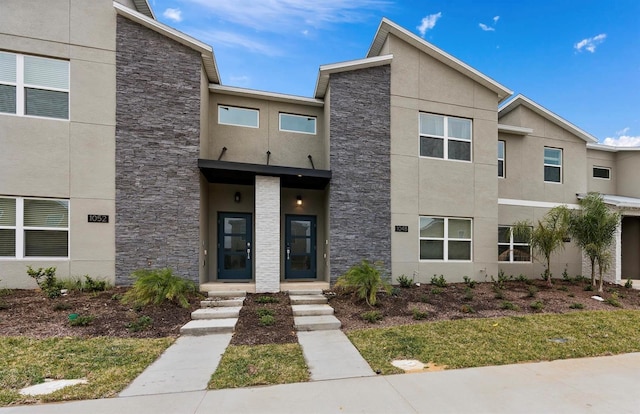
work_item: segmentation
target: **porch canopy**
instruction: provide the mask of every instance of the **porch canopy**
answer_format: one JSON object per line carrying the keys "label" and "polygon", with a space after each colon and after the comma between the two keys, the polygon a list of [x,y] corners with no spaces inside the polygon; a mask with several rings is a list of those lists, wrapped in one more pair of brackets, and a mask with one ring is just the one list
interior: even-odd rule
{"label": "porch canopy", "polygon": [[198,167],[206,178],[209,183],[218,183],[235,184],[254,185],[255,175],[266,176],[276,176],[281,178],[281,186],[287,188],[312,189],[321,190],[325,188],[329,182],[332,174],[330,170],[325,170],[268,165],[232,162],[206,159],[198,159]]}
{"label": "porch canopy", "polygon": [[[602,199],[604,203],[621,209],[629,208],[636,209],[640,209],[640,198],[628,197],[623,196],[602,194]],[[577,194],[579,200],[583,198],[587,195],[585,194]]]}

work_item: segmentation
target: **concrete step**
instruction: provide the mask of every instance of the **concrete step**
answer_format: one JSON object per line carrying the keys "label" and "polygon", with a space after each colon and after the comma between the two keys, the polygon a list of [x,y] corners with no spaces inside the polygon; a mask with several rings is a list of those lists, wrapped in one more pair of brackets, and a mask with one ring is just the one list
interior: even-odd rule
{"label": "concrete step", "polygon": [[301,331],[312,331],[327,330],[340,329],[341,323],[335,316],[331,315],[322,315],[318,316],[300,316],[294,317],[294,326],[296,330]]}
{"label": "concrete step", "polygon": [[300,295],[322,295],[323,291],[320,289],[296,289],[294,290],[289,290],[287,294],[297,296]]}
{"label": "concrete step", "polygon": [[242,306],[236,306],[232,307],[215,307],[205,308],[199,309],[191,313],[191,317],[193,320],[210,319],[238,318]]}
{"label": "concrete step", "polygon": [[219,333],[233,333],[238,318],[227,318],[225,319],[209,319],[193,320],[181,327],[180,332],[181,335],[203,335]]}
{"label": "concrete step", "polygon": [[334,315],[334,310],[330,305],[326,304],[303,304],[301,305],[292,305],[293,316],[309,316],[330,315]]}
{"label": "concrete step", "polygon": [[233,291],[229,290],[231,291],[209,291],[208,293],[208,297],[211,298],[242,298],[246,297],[246,292],[244,291]]}
{"label": "concrete step", "polygon": [[222,299],[214,299],[204,300],[200,302],[201,308],[216,307],[235,307],[242,306],[245,298],[243,297],[232,297],[234,298]]}
{"label": "concrete step", "polygon": [[320,294],[313,294],[311,295],[290,295],[290,299],[291,305],[315,304],[327,304],[327,299],[324,295]]}

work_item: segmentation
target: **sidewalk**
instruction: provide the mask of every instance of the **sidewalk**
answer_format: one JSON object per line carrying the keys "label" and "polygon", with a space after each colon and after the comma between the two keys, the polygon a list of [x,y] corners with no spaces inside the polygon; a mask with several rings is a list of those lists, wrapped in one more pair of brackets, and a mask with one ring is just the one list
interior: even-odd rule
{"label": "sidewalk", "polygon": [[204,414],[213,412],[238,414],[247,413],[510,413],[583,413],[587,412],[640,413],[640,353],[607,357],[590,358],[422,373],[342,379],[261,387],[139,396],[43,405],[2,408],[0,413],[77,414],[137,413],[141,414],[180,413]]}

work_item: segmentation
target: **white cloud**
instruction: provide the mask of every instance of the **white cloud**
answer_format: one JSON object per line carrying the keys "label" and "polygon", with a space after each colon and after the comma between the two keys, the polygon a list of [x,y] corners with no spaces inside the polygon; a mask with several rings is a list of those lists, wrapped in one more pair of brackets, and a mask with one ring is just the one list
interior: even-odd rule
{"label": "white cloud", "polygon": [[220,31],[192,30],[188,32],[196,38],[213,45],[216,47],[240,47],[246,49],[251,52],[257,53],[269,56],[279,56],[283,54],[281,50],[268,44],[257,41],[245,36],[230,32]]}
{"label": "white cloud", "polygon": [[640,136],[635,136],[623,135],[630,129],[628,128],[623,129],[624,133],[617,136],[618,137],[608,137],[604,139],[603,143],[606,145],[625,147],[633,147],[640,146]]}
{"label": "white cloud", "polygon": [[580,53],[583,49],[593,53],[595,52],[596,48],[599,44],[603,43],[607,36],[607,35],[603,33],[590,38],[586,38],[580,41],[573,46]]}
{"label": "white cloud", "polygon": [[168,8],[163,12],[163,16],[168,19],[177,22],[181,22],[182,20],[182,13],[180,9],[174,8]]}
{"label": "white cloud", "polygon": [[432,14],[425,17],[421,20],[421,24],[417,28],[421,36],[423,39],[427,31],[435,27],[437,20],[442,17],[442,12],[437,12],[439,13]]}
{"label": "white cloud", "polygon": [[392,4],[390,0],[324,0],[320,1],[298,0],[236,0],[232,1],[214,0],[185,0],[204,7],[217,19],[234,23],[257,30],[281,33],[299,32],[308,27],[324,27],[337,23],[364,21],[370,16],[372,11],[383,10]]}
{"label": "white cloud", "polygon": [[498,21],[500,18],[500,16],[495,16],[493,17],[494,25],[498,22]]}
{"label": "white cloud", "polygon": [[479,23],[479,27],[484,31],[495,31],[495,28],[488,26],[482,23]]}

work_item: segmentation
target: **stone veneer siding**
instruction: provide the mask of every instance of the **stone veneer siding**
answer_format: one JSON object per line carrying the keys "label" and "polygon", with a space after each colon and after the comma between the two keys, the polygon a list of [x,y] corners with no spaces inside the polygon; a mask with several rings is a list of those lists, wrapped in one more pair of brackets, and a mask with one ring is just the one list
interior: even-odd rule
{"label": "stone veneer siding", "polygon": [[386,270],[391,271],[390,184],[390,67],[386,65],[330,75],[330,164],[332,172],[329,203],[330,213],[330,277],[332,283],[350,267],[364,259],[372,261],[382,261]]}
{"label": "stone veneer siding", "polygon": [[180,276],[195,282],[199,282],[199,212],[200,196],[197,160],[199,155],[201,58],[199,53],[140,25],[118,15],[116,42],[116,216],[115,220],[116,242],[116,284],[131,284],[131,271],[141,268],[171,268]]}

